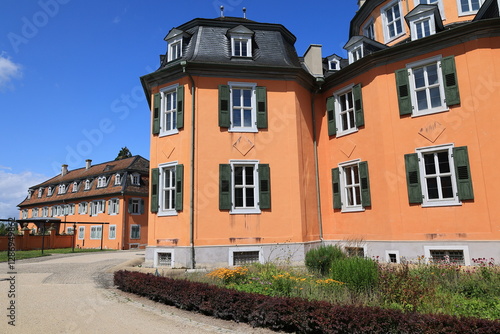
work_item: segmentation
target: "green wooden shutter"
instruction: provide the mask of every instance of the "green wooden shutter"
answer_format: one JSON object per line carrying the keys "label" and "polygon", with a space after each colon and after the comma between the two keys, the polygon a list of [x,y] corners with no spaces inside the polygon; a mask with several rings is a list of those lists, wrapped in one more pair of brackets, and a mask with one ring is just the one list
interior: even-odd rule
{"label": "green wooden shutter", "polygon": [[144,206],[145,202],[144,199],[141,199],[140,202],[140,214],[143,214],[144,212]]}
{"label": "green wooden shutter", "polygon": [[326,103],[327,114],[328,130],[328,135],[331,136],[337,135],[336,134],[335,111],[335,98],[336,97],[332,96],[327,98]]}
{"label": "green wooden shutter", "polygon": [[180,129],[184,127],[184,87],[180,85],[177,89],[177,111],[176,109],[177,115],[177,129]]}
{"label": "green wooden shutter", "polygon": [[219,85],[219,126],[222,127],[229,128],[230,126],[230,91],[229,86],[225,85]]}
{"label": "green wooden shutter", "polygon": [[178,164],[177,166],[176,164],[175,175],[176,182],[175,207],[176,211],[182,211],[183,209],[183,185],[184,167],[182,164]]}
{"label": "green wooden shutter", "polygon": [[356,123],[356,127],[364,126],[364,115],[362,101],[361,84],[358,84],[354,86],[352,91],[353,95],[354,103],[354,108]]}
{"label": "green wooden shutter", "polygon": [[454,56],[450,56],[442,59],[441,62],[441,69],[444,83],[444,87],[446,103],[448,106],[460,104],[460,97],[459,93],[457,76],[456,71]]}
{"label": "green wooden shutter", "polygon": [[342,205],[341,201],[340,188],[340,177],[339,168],[333,168],[332,171],[332,175],[333,195],[333,208],[336,209],[341,209],[341,205]]}
{"label": "green wooden shutter", "polygon": [[256,89],[257,112],[257,128],[262,129],[264,129],[268,127],[267,104],[267,94],[266,87],[262,87],[258,86]]}
{"label": "green wooden shutter", "polygon": [[398,99],[399,111],[400,115],[407,115],[412,114],[412,109],[410,89],[409,82],[408,70],[406,69],[400,69],[395,72],[396,76],[396,80]]}
{"label": "green wooden shutter", "polygon": [[230,210],[231,208],[231,168],[231,164],[219,164],[219,182],[220,180],[219,189],[219,210]]}
{"label": "green wooden shutter", "polygon": [[422,191],[420,182],[419,167],[419,159],[417,153],[407,154],[404,156],[405,160],[406,175],[408,192],[409,203],[414,204],[418,204],[422,203]]}
{"label": "green wooden shutter", "polygon": [[160,130],[160,117],[161,99],[161,95],[160,93],[156,93],[155,95],[154,93],[154,100],[153,115],[153,119],[152,134],[154,135],[159,134]]}
{"label": "green wooden shutter", "polygon": [[458,196],[460,200],[473,200],[474,198],[472,182],[467,147],[457,147],[453,148],[453,154],[455,169],[455,173],[457,184],[458,192]]}
{"label": "green wooden shutter", "polygon": [[360,162],[358,166],[359,168],[359,174],[361,186],[361,202],[363,207],[370,207],[371,205],[371,198],[369,181],[368,164],[367,162]]}
{"label": "green wooden shutter", "polygon": [[259,186],[259,205],[260,209],[271,209],[271,200],[270,177],[270,171],[269,164],[258,164]]}
{"label": "green wooden shutter", "polygon": [[[152,178],[151,185],[152,183],[151,190],[151,212],[154,213],[158,212],[159,202],[158,194],[159,192],[159,169],[157,168],[153,168],[152,171]],[[130,201],[129,204],[130,206]]]}

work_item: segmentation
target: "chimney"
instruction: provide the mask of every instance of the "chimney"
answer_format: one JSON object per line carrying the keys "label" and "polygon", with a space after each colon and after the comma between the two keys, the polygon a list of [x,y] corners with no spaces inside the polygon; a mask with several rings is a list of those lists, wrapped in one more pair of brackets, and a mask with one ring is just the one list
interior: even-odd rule
{"label": "chimney", "polygon": [[220,8],[220,17],[223,18],[224,16],[224,6],[221,5]]}
{"label": "chimney", "polygon": [[246,9],[247,8],[243,7],[243,18],[246,19]]}
{"label": "chimney", "polygon": [[92,159],[91,161],[91,159],[87,159],[86,162],[86,170],[88,170],[91,166]]}
{"label": "chimney", "polygon": [[311,75],[317,77],[323,77],[322,54],[322,46],[317,44],[311,44],[307,50],[304,55],[304,62]]}
{"label": "chimney", "polygon": [[67,164],[63,164],[62,167],[61,172],[61,176],[65,176],[68,172],[68,166]]}

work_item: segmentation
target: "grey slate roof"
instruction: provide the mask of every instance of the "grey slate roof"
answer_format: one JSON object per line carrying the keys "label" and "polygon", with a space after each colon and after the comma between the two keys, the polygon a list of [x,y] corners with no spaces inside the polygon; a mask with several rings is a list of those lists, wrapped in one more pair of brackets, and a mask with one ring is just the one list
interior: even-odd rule
{"label": "grey slate roof", "polygon": [[[163,60],[160,69],[164,68],[183,60],[193,62],[219,64],[241,64],[246,66],[301,67],[294,45],[296,38],[282,25],[276,24],[258,23],[250,20],[239,18],[224,17],[215,19],[195,19],[175,28],[191,35],[191,37],[184,39],[183,54],[182,58],[170,62],[166,62],[167,57],[161,57]],[[252,59],[231,57],[231,42],[228,30],[241,25],[254,32],[252,40]]]}

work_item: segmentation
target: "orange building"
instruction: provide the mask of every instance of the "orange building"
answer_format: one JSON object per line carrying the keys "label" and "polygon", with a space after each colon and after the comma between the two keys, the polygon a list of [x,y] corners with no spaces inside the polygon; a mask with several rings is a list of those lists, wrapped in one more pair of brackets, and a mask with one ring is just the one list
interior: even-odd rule
{"label": "orange building", "polygon": [[500,223],[497,217],[495,185],[500,185],[500,180],[495,177],[496,151],[500,138],[495,135],[500,74],[500,24],[497,1],[368,0],[362,2],[351,23],[349,39],[346,44],[347,60],[335,55],[323,58],[320,45],[311,45],[303,57],[297,57],[294,46],[295,38],[284,26],[256,22],[241,18],[195,19],[171,30],[165,39],[169,46],[158,70],[141,78],[151,109],[151,202],[146,260],[152,266],[197,267],[243,264],[256,261],[279,260],[302,262],[307,250],[320,244],[341,243],[347,251],[392,262],[424,256],[429,259],[450,259],[467,264],[474,258],[489,257],[500,258]]}
{"label": "orange building", "polygon": [[84,168],[69,170],[67,165],[62,166],[61,174],[30,188],[26,199],[18,205],[20,209],[20,222],[27,222],[34,233],[39,233],[52,226],[44,226],[46,221],[53,223],[57,233],[73,234],[76,224],[75,247],[84,248],[128,249],[135,248],[144,248],[147,243],[148,225],[147,208],[149,204],[148,192],[149,186],[149,161],[140,156],[135,156],[129,158],[92,165],[92,160],[87,160]]}

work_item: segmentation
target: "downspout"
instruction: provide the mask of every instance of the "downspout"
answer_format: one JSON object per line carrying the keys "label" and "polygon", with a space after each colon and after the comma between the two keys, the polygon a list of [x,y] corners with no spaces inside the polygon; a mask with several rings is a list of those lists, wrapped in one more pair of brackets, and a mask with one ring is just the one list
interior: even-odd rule
{"label": "downspout", "polygon": [[191,141],[190,164],[190,206],[189,213],[190,235],[191,261],[191,270],[196,268],[195,256],[194,235],[194,175],[195,169],[194,165],[195,155],[195,83],[192,75],[186,70],[187,64],[186,60],[180,63],[183,68],[183,72],[187,74],[191,82],[191,103],[192,107],[191,114],[192,119],[191,122]]}
{"label": "downspout", "polygon": [[318,86],[312,89],[314,89],[311,101],[312,115],[313,140],[314,150],[315,172],[315,179],[317,195],[317,209],[318,217],[319,233],[319,237],[322,244],[324,240],[323,237],[323,230],[321,208],[320,183],[319,178],[319,167],[317,145],[317,135],[315,111],[315,100],[317,93],[321,90],[321,86],[325,79],[317,77],[315,84]]}

